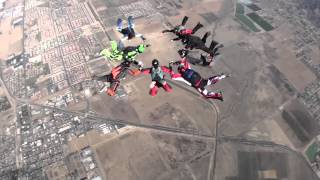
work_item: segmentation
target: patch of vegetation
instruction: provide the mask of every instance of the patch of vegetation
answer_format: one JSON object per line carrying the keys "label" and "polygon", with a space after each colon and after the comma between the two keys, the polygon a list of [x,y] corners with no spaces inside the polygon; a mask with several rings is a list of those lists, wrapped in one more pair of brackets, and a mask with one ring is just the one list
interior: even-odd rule
{"label": "patch of vegetation", "polygon": [[311,163],[312,162],[315,160],[315,157],[317,153],[319,150],[319,145],[317,143],[313,143],[313,144],[309,146],[309,147],[306,151],[305,153]]}
{"label": "patch of vegetation", "polygon": [[272,25],[270,24],[257,14],[255,13],[250,13],[246,15],[262,28],[266,31],[270,31],[274,29]]}
{"label": "patch of vegetation", "polygon": [[236,16],[239,14],[244,14],[245,12],[244,6],[242,4],[238,3],[236,3]]}
{"label": "patch of vegetation", "polygon": [[260,32],[260,31],[250,19],[246,16],[242,14],[236,14],[236,18],[243,24],[251,30],[251,31],[256,32]]}

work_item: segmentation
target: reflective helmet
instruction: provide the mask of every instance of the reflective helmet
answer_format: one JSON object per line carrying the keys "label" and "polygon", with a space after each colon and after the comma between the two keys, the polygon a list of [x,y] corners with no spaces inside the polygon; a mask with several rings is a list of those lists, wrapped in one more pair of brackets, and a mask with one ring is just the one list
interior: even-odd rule
{"label": "reflective helmet", "polygon": [[122,62],[122,65],[128,67],[131,65],[131,62],[127,60],[126,60]]}
{"label": "reflective helmet", "polygon": [[152,66],[155,68],[158,68],[159,66],[159,61],[156,59],[155,58],[152,62]]}
{"label": "reflective helmet", "polygon": [[178,51],[179,54],[181,58],[186,57],[187,56],[189,51],[185,49],[182,49]]}

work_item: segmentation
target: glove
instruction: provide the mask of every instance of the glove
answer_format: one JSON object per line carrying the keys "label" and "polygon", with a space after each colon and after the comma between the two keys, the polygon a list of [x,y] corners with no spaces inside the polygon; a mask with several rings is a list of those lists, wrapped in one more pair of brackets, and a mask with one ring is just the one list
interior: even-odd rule
{"label": "glove", "polygon": [[156,84],[155,80],[154,82],[153,80],[150,85],[150,89],[154,88],[154,87]]}
{"label": "glove", "polygon": [[138,62],[139,70],[141,71],[143,67],[143,62],[141,61]]}
{"label": "glove", "polygon": [[172,69],[172,65],[174,64],[174,61],[170,61],[169,64],[169,69],[173,70]]}

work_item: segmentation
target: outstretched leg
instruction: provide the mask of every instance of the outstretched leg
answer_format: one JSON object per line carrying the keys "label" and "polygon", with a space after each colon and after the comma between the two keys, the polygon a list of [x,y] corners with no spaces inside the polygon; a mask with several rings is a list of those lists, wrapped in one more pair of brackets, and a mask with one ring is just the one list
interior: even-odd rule
{"label": "outstretched leg", "polygon": [[163,83],[162,81],[162,86],[165,91],[167,92],[171,92],[172,91],[172,87],[165,81]]}
{"label": "outstretched leg", "polygon": [[130,16],[128,18],[128,29],[130,30],[134,29],[134,25],[133,18],[134,17]]}
{"label": "outstretched leg", "polygon": [[201,92],[202,94],[205,98],[214,99],[216,99],[222,101],[223,101],[223,97],[222,92],[209,92],[205,89]]}
{"label": "outstretched leg", "polygon": [[[213,60],[214,59],[210,56],[208,56],[207,57],[202,54],[201,53],[201,57],[200,58],[203,66],[209,66]],[[208,61],[207,59],[209,57]]]}
{"label": "outstretched leg", "polygon": [[209,48],[212,52],[219,43],[217,41],[213,40],[212,41]]}
{"label": "outstretched leg", "polygon": [[100,76],[95,76],[97,75],[92,76],[92,79],[98,81],[107,82],[111,82],[112,78],[112,74],[106,74],[108,75]]}
{"label": "outstretched leg", "polygon": [[193,28],[192,33],[193,34],[199,30],[199,29],[203,27],[203,26],[200,22]]}
{"label": "outstretched leg", "polygon": [[186,16],[185,15],[182,21],[181,26],[185,26],[188,20],[188,17]]}
{"label": "outstretched leg", "polygon": [[123,27],[122,24],[122,19],[118,18],[117,23],[117,31],[121,32],[123,28],[121,27]]}
{"label": "outstretched leg", "polygon": [[110,86],[107,91],[107,94],[110,96],[115,96],[116,95],[116,91],[120,84],[120,81],[118,80],[113,80],[110,85]]}
{"label": "outstretched leg", "polygon": [[207,81],[207,85],[206,83],[207,86],[213,84],[215,84],[221,80],[229,76],[227,74],[226,76],[223,72],[222,74],[208,78]]}
{"label": "outstretched leg", "polygon": [[206,43],[207,38],[210,36],[210,32],[206,32],[201,40],[203,43]]}
{"label": "outstretched leg", "polygon": [[152,81],[150,85],[150,89],[149,94],[152,96],[156,96],[158,91],[158,87],[155,81]]}

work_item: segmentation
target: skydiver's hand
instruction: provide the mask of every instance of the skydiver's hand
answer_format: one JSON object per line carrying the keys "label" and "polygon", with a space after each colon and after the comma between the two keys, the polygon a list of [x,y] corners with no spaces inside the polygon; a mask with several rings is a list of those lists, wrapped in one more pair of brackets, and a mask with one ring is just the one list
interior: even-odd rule
{"label": "skydiver's hand", "polygon": [[138,63],[139,68],[138,66],[139,71],[142,71],[143,67],[143,63],[144,62],[140,61]]}
{"label": "skydiver's hand", "polygon": [[150,85],[150,89],[154,88],[154,87],[156,84],[155,80],[154,82],[153,80]]}

